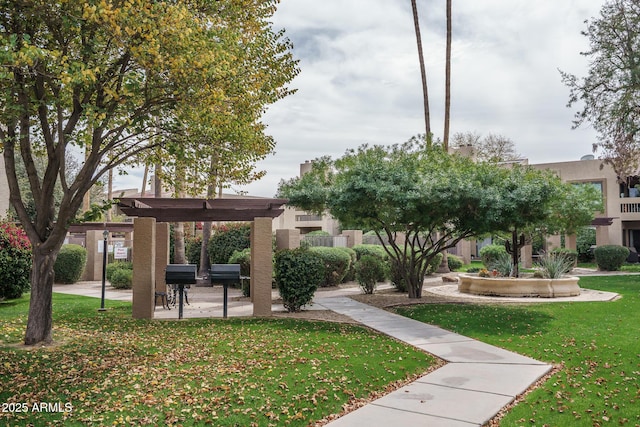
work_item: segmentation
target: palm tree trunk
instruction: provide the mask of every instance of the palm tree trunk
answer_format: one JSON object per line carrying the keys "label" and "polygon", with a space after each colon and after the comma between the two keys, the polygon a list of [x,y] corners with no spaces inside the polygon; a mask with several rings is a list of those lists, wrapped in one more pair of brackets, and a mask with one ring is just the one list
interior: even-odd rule
{"label": "palm tree trunk", "polygon": [[449,142],[450,114],[451,88],[451,54],[452,32],[452,18],[451,16],[452,0],[447,0],[446,5],[447,34],[446,45],[446,59],[445,104],[444,130],[443,139],[443,149],[448,152]]}
{"label": "palm tree trunk", "polygon": [[412,5],[414,25],[416,36],[421,74],[423,93],[425,124],[425,139],[428,146],[431,146],[431,140],[430,117],[429,109],[428,92],[426,74],[420,30],[417,6],[416,0],[411,0]]}

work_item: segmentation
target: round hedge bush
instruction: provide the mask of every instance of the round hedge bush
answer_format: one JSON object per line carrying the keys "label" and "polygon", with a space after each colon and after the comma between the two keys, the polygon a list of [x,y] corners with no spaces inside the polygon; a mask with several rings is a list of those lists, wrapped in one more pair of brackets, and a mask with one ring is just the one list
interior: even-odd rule
{"label": "round hedge bush", "polygon": [[54,265],[55,282],[67,284],[76,283],[80,278],[85,267],[87,256],[87,250],[82,246],[75,244],[65,244],[61,248]]}
{"label": "round hedge bush", "polygon": [[284,307],[290,312],[296,312],[300,311],[302,307],[310,302],[317,288],[324,279],[325,271],[323,260],[315,253],[302,248],[292,250],[288,249],[278,251],[275,255],[275,263],[274,267],[276,284],[283,301]]}
{"label": "round hedge bush", "polygon": [[336,286],[341,283],[343,279],[349,271],[351,264],[351,256],[345,251],[340,248],[328,247],[313,247],[308,249],[319,256],[323,260],[325,268],[325,274],[324,279],[320,286],[326,287],[331,286]]}
{"label": "round hedge bush", "polygon": [[355,280],[355,272],[354,268],[357,260],[357,256],[356,252],[352,249],[347,247],[338,247],[335,249],[340,249],[349,255],[351,260],[349,269],[346,274],[342,279],[342,283],[350,282]]}
{"label": "round hedge bush", "polygon": [[113,287],[117,289],[132,289],[132,276],[133,272],[132,270],[121,268],[123,269],[118,269],[114,270],[111,277],[110,282]]}
{"label": "round hedge bush", "polygon": [[481,248],[479,254],[484,265],[488,268],[497,261],[501,259],[504,255],[508,255],[506,249],[503,245],[494,244],[490,244]]}
{"label": "round hedge bush", "polygon": [[356,252],[357,258],[358,259],[365,255],[371,255],[376,256],[383,260],[387,260],[389,256],[382,245],[366,244],[360,244],[358,245],[354,245],[352,249]]}
{"label": "round hedge bush", "polygon": [[[251,254],[251,248],[247,248],[241,251],[235,251],[231,256],[228,261],[229,264],[240,264],[240,276],[250,276]],[[250,296],[250,279],[241,280],[241,285],[243,296],[248,297]]]}
{"label": "round hedge bush", "polygon": [[250,247],[250,232],[251,228],[250,224],[242,223],[232,223],[213,228],[213,232],[208,244],[208,251],[211,264],[222,264],[227,263],[234,251],[240,251]]}
{"label": "round hedge bush", "polygon": [[377,257],[372,255],[365,255],[356,262],[355,269],[355,276],[361,288],[365,294],[372,294],[375,290],[376,284],[380,281],[379,278],[385,276],[385,263]]}
{"label": "round hedge bush", "polygon": [[200,265],[201,249],[202,243],[202,236],[197,236],[185,239],[185,255],[189,264]]}
{"label": "round hedge bush", "polygon": [[594,256],[599,269],[606,271],[617,271],[624,263],[629,255],[629,249],[625,247],[617,245],[602,245],[604,246],[599,246],[594,249]]}
{"label": "round hedge bush", "polygon": [[30,289],[30,272],[32,264],[31,252],[31,245],[24,230],[11,223],[0,223],[0,300],[5,299],[13,299],[20,298],[22,294]]}
{"label": "round hedge bush", "polygon": [[112,280],[113,275],[115,271],[124,269],[125,270],[133,270],[133,266],[132,262],[124,261],[119,261],[108,264],[107,263],[106,272],[106,279],[111,282]]}
{"label": "round hedge bush", "polygon": [[463,266],[463,262],[462,258],[452,254],[448,254],[447,257],[447,261],[449,270],[454,271],[458,270],[459,269]]}

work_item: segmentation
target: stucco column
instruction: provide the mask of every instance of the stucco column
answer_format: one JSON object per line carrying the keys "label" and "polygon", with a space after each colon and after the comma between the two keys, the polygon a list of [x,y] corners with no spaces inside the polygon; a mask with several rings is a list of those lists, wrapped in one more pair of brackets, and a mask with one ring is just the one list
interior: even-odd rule
{"label": "stucco column", "polygon": [[551,236],[547,236],[547,251],[550,251],[555,248],[560,248],[561,246],[561,236],[559,235],[555,235]]}
{"label": "stucco column", "polygon": [[362,244],[363,240],[363,234],[362,230],[345,230],[341,233],[348,238],[347,241],[347,247],[352,248],[356,245]]}
{"label": "stucco column", "polygon": [[300,247],[300,242],[301,238],[300,234],[300,230],[296,229],[277,229],[276,232],[276,247],[278,250],[285,249],[294,249]]}
{"label": "stucco column", "polygon": [[523,268],[532,268],[533,264],[532,253],[533,255],[533,249],[532,245],[529,244],[522,247],[520,253],[521,260]]}
{"label": "stucco column", "polygon": [[577,250],[577,238],[576,234],[571,234],[569,235],[565,235],[565,248],[572,250]]}
{"label": "stucco column", "polygon": [[596,226],[596,246],[599,246],[606,245],[610,244],[609,233],[608,227],[606,226]]}
{"label": "stucco column", "polygon": [[253,315],[258,317],[271,316],[272,312],[271,307],[272,275],[272,218],[255,218],[251,226],[251,286],[250,293],[253,304]]}
{"label": "stucco column", "polygon": [[137,318],[152,319],[154,314],[155,284],[156,240],[156,222],[155,218],[134,218],[134,225],[133,248],[133,303],[132,314],[133,318]]}
{"label": "stucco column", "polygon": [[99,247],[102,248],[103,242],[103,230],[88,230],[85,235],[85,246],[87,250],[87,260],[83,274],[83,280],[92,281],[97,281],[102,279],[102,253],[98,253]]}
{"label": "stucco column", "polygon": [[[162,292],[166,292],[165,272],[166,266],[169,262],[170,223],[156,223],[156,238],[155,277],[155,291]],[[159,300],[154,303],[157,305],[162,305],[162,302]]]}

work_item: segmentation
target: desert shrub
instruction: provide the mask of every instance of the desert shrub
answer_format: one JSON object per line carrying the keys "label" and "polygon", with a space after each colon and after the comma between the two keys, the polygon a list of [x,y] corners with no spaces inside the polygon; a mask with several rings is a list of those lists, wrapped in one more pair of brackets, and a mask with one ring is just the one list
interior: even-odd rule
{"label": "desert shrub", "polygon": [[[247,248],[240,251],[235,251],[231,256],[228,261],[229,264],[240,264],[240,272],[241,276],[250,276],[251,257],[251,248]],[[247,297],[250,296],[250,279],[241,280],[241,286],[243,295]]]}
{"label": "desert shrub", "polygon": [[545,278],[556,279],[569,272],[573,267],[576,259],[569,252],[563,251],[556,251],[554,250],[549,252],[542,252],[537,264],[539,276]]}
{"label": "desert shrub", "polygon": [[234,251],[240,251],[250,247],[250,224],[240,223],[233,223],[214,227],[208,246],[208,251],[211,264],[222,264],[227,263]]}
{"label": "desert shrub", "polygon": [[379,257],[382,260],[388,260],[388,255],[385,250],[383,246],[379,245],[367,244],[361,244],[359,245],[354,245],[352,249],[356,252],[357,257],[358,261],[362,256],[367,255],[371,255]]}
{"label": "desert shrub", "polygon": [[339,249],[345,252],[349,255],[351,261],[350,266],[347,272],[343,278],[342,283],[349,282],[355,280],[355,264],[357,260],[357,256],[356,252],[352,249],[347,247],[336,247],[336,249]]}
{"label": "desert shrub", "polygon": [[372,255],[365,255],[356,262],[355,267],[355,276],[361,288],[365,294],[372,294],[375,290],[376,284],[379,280],[380,277],[384,277],[385,273],[385,263],[377,257]]}
{"label": "desert shrub", "polygon": [[87,257],[87,250],[82,246],[75,244],[67,244],[62,246],[54,264],[55,282],[68,284],[75,283],[80,279],[86,263]]}
{"label": "desert shrub", "polygon": [[133,271],[124,268],[114,270],[111,277],[110,282],[113,287],[117,289],[132,289],[132,279]]}
{"label": "desert shrub", "polygon": [[323,281],[319,286],[335,286],[341,283],[348,271],[351,265],[351,258],[349,254],[339,248],[327,247],[312,247],[309,250],[318,255],[323,261],[325,268],[325,276]]}
{"label": "desert shrub", "polygon": [[331,234],[329,232],[321,230],[315,230],[305,234],[305,236],[331,236]]}
{"label": "desert shrub", "polygon": [[624,263],[629,255],[629,251],[626,247],[615,245],[603,245],[595,248],[594,253],[595,259],[599,269],[606,271],[617,271]]}
{"label": "desert shrub", "polygon": [[113,275],[116,270],[128,270],[132,271],[133,270],[133,266],[132,262],[123,261],[119,261],[117,262],[111,263],[107,265],[106,270],[106,279],[111,282],[112,280]]}
{"label": "desert shrub", "polygon": [[325,274],[323,261],[318,254],[306,249],[299,248],[291,250],[287,249],[279,251],[275,254],[275,263],[274,268],[276,285],[282,298],[284,307],[290,312],[295,312],[300,311],[302,307],[311,301],[317,288],[324,279]]}
{"label": "desert shrub", "polygon": [[492,263],[502,257],[503,257],[503,254],[507,255],[506,248],[502,245],[493,244],[482,247],[479,254],[481,258],[484,265],[489,268]]}
{"label": "desert shrub", "polygon": [[[572,268],[577,265],[578,253],[576,250],[574,250],[566,248],[554,248],[549,252],[557,254],[561,254],[567,259],[571,262]],[[545,256],[544,252],[542,255]]]}
{"label": "desert shrub", "polygon": [[189,264],[200,265],[200,261],[202,242],[202,236],[194,236],[186,239],[185,244],[185,252],[186,258]]}
{"label": "desert shrub", "polygon": [[10,223],[0,223],[0,300],[5,299],[15,299],[21,297],[23,293],[30,289],[30,272],[32,263],[31,256],[31,245],[24,230]]}
{"label": "desert shrub", "polygon": [[464,264],[462,258],[452,254],[448,254],[447,257],[447,261],[449,269],[449,270],[454,271],[458,270],[458,269],[462,268],[463,264]]}
{"label": "desert shrub", "polygon": [[576,246],[578,254],[578,260],[582,262],[590,262],[594,260],[594,256],[593,252],[591,248],[596,245],[596,232],[595,228],[588,227],[584,227],[577,231],[576,240]]}
{"label": "desert shrub", "polygon": [[502,253],[497,255],[496,258],[491,259],[488,264],[484,264],[489,270],[493,270],[497,271],[498,275],[504,277],[511,277],[514,272],[514,267],[511,256],[507,253],[506,250]]}

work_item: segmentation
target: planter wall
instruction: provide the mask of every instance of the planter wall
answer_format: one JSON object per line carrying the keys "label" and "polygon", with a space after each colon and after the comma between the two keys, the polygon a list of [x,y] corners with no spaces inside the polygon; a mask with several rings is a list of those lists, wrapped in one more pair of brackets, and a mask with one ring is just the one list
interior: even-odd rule
{"label": "planter wall", "polygon": [[576,296],[580,295],[580,288],[578,284],[579,277],[569,276],[557,279],[529,278],[481,277],[473,275],[459,274],[458,292],[478,295],[510,297],[542,297],[547,298]]}

